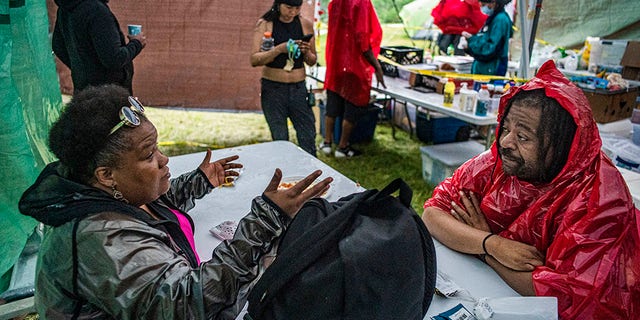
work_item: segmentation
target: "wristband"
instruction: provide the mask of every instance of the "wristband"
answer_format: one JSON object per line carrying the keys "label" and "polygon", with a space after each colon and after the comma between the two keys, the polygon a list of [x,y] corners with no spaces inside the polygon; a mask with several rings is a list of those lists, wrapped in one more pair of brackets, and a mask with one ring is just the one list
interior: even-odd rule
{"label": "wristband", "polygon": [[490,256],[492,255],[488,253],[486,247],[486,242],[490,237],[495,235],[494,233],[490,233],[483,239],[482,244],[482,246],[483,250],[486,255]]}

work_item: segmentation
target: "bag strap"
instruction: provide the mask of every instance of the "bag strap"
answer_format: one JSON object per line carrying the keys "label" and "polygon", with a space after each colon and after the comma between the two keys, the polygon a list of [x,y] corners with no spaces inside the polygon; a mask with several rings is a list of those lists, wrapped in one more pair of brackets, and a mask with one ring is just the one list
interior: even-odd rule
{"label": "bag strap", "polygon": [[399,194],[398,198],[402,204],[411,209],[411,203],[413,192],[409,185],[401,178],[397,178],[390,183],[384,188],[375,195],[374,200],[380,199],[390,195],[399,189]]}
{"label": "bag strap", "polygon": [[435,293],[435,289],[437,270],[437,264],[435,247],[431,235],[421,219],[418,215],[412,215],[415,221],[422,240],[422,245],[425,256],[424,264],[425,270],[425,294],[423,300],[423,314],[426,315]]}
{"label": "bag strap", "polygon": [[377,190],[368,190],[357,195],[325,219],[313,227],[284,252],[278,256],[261,277],[252,290],[249,296],[249,305],[248,310],[250,315],[255,319],[261,318],[263,311],[278,291],[282,288],[296,275],[315,261],[339,241],[347,227],[351,225],[351,220],[361,202],[374,194]]}

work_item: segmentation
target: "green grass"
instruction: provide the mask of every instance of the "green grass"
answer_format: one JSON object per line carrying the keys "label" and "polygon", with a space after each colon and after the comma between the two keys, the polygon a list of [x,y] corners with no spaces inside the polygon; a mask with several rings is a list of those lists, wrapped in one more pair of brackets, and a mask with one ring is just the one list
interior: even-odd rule
{"label": "green grass", "polygon": [[[271,141],[269,130],[262,114],[258,113],[240,113],[163,109],[150,107],[146,109],[146,114],[156,126],[158,130],[161,150],[170,156],[203,151],[208,148],[215,149]],[[372,142],[356,146],[365,152],[362,156],[350,159],[337,159],[320,154],[319,159],[364,187],[381,189],[392,180],[399,177],[404,179],[414,191],[412,206],[418,213],[422,214],[422,203],[431,195],[432,189],[423,181],[421,173],[421,160],[419,148],[422,144],[415,137],[410,138],[408,133],[401,130],[396,130],[396,139],[392,138],[391,127],[387,124],[378,124]],[[291,140],[295,142],[294,128],[290,125]],[[322,138],[318,136],[318,142]]]}

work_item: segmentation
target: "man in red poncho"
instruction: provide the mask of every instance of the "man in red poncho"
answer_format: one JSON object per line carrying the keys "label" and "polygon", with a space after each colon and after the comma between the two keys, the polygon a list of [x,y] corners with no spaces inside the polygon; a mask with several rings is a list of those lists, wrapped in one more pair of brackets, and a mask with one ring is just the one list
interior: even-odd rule
{"label": "man in red poncho", "polygon": [[453,250],[481,256],[513,289],[524,295],[555,296],[558,300],[558,311],[561,319],[633,319],[640,315],[640,268],[638,211],[634,207],[631,196],[620,173],[601,149],[601,140],[588,102],[582,91],[565,78],[555,67],[552,61],[547,61],[533,79],[523,86],[513,88],[501,98],[495,142],[491,149],[466,162],[434,190],[433,195],[424,205],[423,220],[434,237]]}
{"label": "man in red poncho", "polygon": [[432,10],[431,14],[434,24],[439,27],[442,32],[437,41],[439,49],[446,53],[449,45],[453,45],[455,54],[458,55],[464,55],[464,49],[457,49],[460,38],[461,32],[467,32],[472,34],[476,34],[484,24],[488,16],[481,12],[478,0],[441,0]]}
{"label": "man in red poncho", "polygon": [[374,8],[370,0],[332,0],[329,4],[329,12],[328,31],[325,54],[327,66],[325,80],[325,88],[327,92],[327,98],[325,124],[325,139],[318,149],[328,155],[332,152],[331,145],[333,141],[333,130],[336,117],[343,116],[341,137],[334,154],[338,158],[358,156],[360,152],[349,145],[349,140],[356,121],[366,113],[369,102],[372,76],[374,70],[377,81],[384,86],[382,69],[377,59],[382,38],[382,30]]}

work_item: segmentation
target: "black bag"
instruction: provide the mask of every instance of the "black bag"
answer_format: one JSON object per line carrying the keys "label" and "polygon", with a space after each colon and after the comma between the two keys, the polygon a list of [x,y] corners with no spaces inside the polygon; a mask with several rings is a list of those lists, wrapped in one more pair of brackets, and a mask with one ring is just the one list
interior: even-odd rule
{"label": "black bag", "polygon": [[[420,218],[410,206],[412,191],[404,181],[396,179],[381,191],[373,190],[353,194],[333,203],[319,198],[311,200],[300,210],[281,240],[276,260],[265,272],[250,293],[248,311],[244,320],[287,319],[383,319],[422,320],[433,298],[436,276],[435,244]],[[390,195],[399,189],[399,198]]]}

